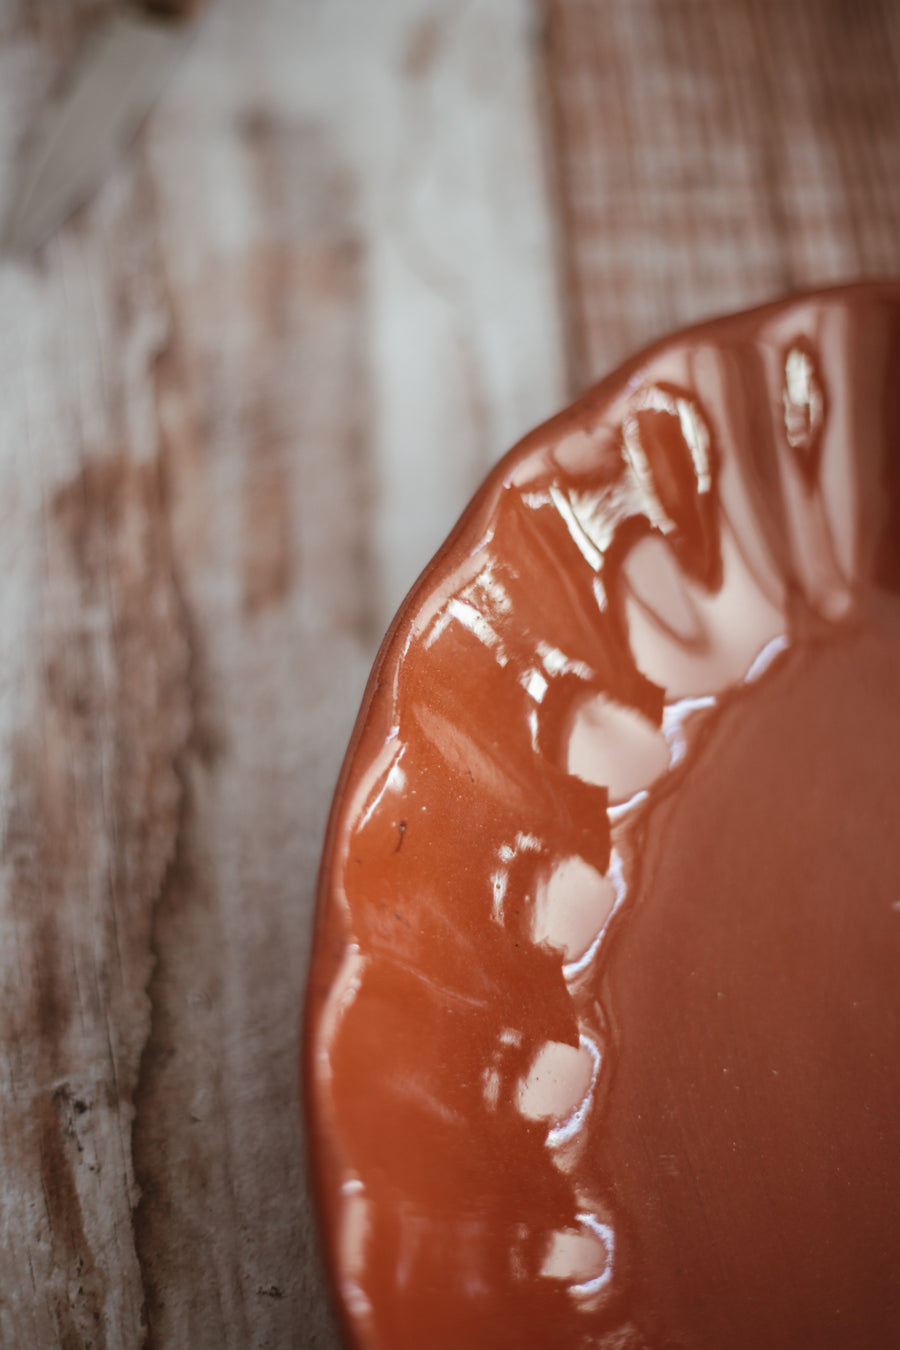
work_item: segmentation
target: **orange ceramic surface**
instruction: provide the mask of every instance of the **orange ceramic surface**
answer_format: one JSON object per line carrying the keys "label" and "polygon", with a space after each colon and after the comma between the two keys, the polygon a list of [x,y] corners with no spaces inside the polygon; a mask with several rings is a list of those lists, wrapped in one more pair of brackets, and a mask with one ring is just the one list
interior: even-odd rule
{"label": "orange ceramic surface", "polygon": [[663,1350],[797,1350],[900,1345],[900,301],[900,285],[868,285],[806,296],[694,329],[644,352],[505,457],[400,612],[377,661],[338,789],[325,850],[305,1031],[305,1075],[313,1165],[328,1262],[349,1342],[360,1350]]}

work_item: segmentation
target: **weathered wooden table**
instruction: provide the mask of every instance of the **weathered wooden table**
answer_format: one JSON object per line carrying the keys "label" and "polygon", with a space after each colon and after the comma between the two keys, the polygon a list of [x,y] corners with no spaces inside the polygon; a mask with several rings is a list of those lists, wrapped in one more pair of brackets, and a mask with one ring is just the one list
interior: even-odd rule
{"label": "weathered wooden table", "polygon": [[[491,462],[521,434],[636,346],[671,327],[816,282],[900,273],[900,8],[892,1],[622,0],[215,0],[146,131],[90,204],[33,259],[0,261],[0,1259],[0,1346],[7,1347],[335,1347],[305,1190],[296,1065],[297,1030],[318,852],[333,783],[375,647],[389,616]],[[0,209],[30,127],[105,0],[0,0]]]}

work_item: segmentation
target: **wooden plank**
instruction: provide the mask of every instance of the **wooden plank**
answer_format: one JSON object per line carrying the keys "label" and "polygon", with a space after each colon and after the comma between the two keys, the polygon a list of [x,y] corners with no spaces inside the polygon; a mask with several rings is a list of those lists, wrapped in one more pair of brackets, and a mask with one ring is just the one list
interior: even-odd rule
{"label": "wooden plank", "polygon": [[[30,264],[0,264],[0,512],[0,803],[4,843],[0,890],[0,1150],[0,1345],[333,1345],[303,1183],[295,1069],[296,1026],[316,861],[330,790],[380,627],[492,458],[563,399],[562,345],[543,169],[533,30],[526,0],[259,3],[217,0],[147,133],[89,208]],[[578,384],[665,328],[803,283],[898,269],[898,14],[891,4],[799,6],[696,0],[556,1],[548,7],[547,75],[554,99]],[[0,195],[9,194],[15,157],[55,77],[106,4],[6,4],[0,8]]]}
{"label": "wooden plank", "polygon": [[900,8],[890,0],[802,5],[746,0],[545,0],[547,68],[553,100],[559,185],[568,244],[567,307],[572,333],[575,384],[581,387],[609,369],[639,345],[695,319],[748,306],[799,288],[859,277],[900,273]]}
{"label": "wooden plank", "polygon": [[[32,261],[0,263],[0,561],[0,807],[4,844],[0,877],[0,1345],[82,1347],[334,1346],[305,1192],[296,1069],[297,1030],[318,852],[332,786],[382,624],[493,458],[563,398],[560,327],[537,109],[534,32],[525,0],[329,2],[215,0],[144,136],[88,207]],[[0,6],[0,205],[10,192],[15,158],[60,69],[107,4],[16,6]]]}

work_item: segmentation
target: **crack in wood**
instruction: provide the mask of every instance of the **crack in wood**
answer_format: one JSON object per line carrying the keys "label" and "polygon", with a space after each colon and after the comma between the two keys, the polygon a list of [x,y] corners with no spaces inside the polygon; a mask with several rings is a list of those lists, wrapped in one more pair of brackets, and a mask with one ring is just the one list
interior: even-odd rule
{"label": "crack in wood", "polygon": [[160,995],[160,985],[165,977],[165,951],[159,935],[167,913],[174,906],[191,902],[197,892],[191,854],[192,799],[191,794],[191,762],[210,763],[209,742],[202,736],[203,716],[198,710],[201,701],[197,677],[199,663],[193,627],[173,562],[171,576],[182,633],[188,651],[185,675],[189,720],[187,735],[171,765],[180,788],[171,855],[158,891],[151,903],[149,947],[153,967],[145,990],[150,1010],[149,1028],[140,1057],[133,1099],[134,1112],[131,1131],[131,1155],[140,1196],[132,1213],[133,1234],[143,1291],[144,1350],[154,1350],[161,1302],[160,1271],[166,1269],[154,1236],[151,1210],[157,1199],[156,1174],[160,1162],[148,1124],[153,1114],[159,1068],[171,1056],[172,1048]]}
{"label": "crack in wood", "polygon": [[[132,1212],[133,1238],[143,1292],[142,1317],[144,1350],[152,1350],[161,1343],[160,1324],[163,1320],[168,1252],[159,1232],[160,1215],[168,1222],[166,1199],[161,1190],[161,1176],[165,1169],[165,1144],[155,1130],[161,1075],[176,1050],[166,1004],[167,954],[165,935],[173,914],[206,899],[193,845],[194,813],[193,773],[211,771],[225,746],[209,715],[210,700],[200,639],[182,583],[173,533],[174,463],[179,455],[197,453],[196,428],[181,426],[182,436],[174,440],[161,409],[169,403],[184,403],[183,379],[175,317],[161,260],[157,259],[159,284],[169,321],[167,340],[156,356],[153,375],[159,441],[157,458],[153,463],[161,508],[158,525],[165,542],[166,569],[178,639],[185,653],[180,689],[186,712],[185,734],[170,763],[179,788],[168,861],[158,889],[151,902],[148,941],[151,967],[145,990],[149,1006],[149,1025],[140,1056],[132,1103],[131,1154],[139,1195]],[[144,178],[150,213],[156,208],[149,180]]]}
{"label": "crack in wood", "polygon": [[[119,1223],[133,1201],[134,1182],[129,1149],[131,1100],[145,1015],[142,992],[147,972],[147,911],[166,856],[177,793],[169,766],[184,731],[179,692],[183,654],[166,578],[158,522],[159,504],[152,467],[114,456],[85,462],[79,474],[52,494],[44,518],[43,644],[28,691],[36,716],[25,718],[14,749],[13,797],[4,835],[8,902],[20,957],[0,1010],[13,1039],[4,1100],[5,1124],[16,1140],[6,1153],[6,1197],[40,1195],[27,1266],[42,1287],[31,1313],[35,1344],[47,1344],[50,1331],[59,1345],[97,1348],[127,1341],[138,1315],[130,1239]],[[22,1326],[24,1292],[12,1275],[26,1255],[15,1240],[0,1256],[6,1307]]]}

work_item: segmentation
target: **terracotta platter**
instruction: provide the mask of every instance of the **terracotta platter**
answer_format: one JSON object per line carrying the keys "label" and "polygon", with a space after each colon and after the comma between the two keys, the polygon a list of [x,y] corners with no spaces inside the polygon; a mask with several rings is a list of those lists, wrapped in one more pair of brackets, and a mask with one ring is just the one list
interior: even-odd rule
{"label": "terracotta platter", "polygon": [[801,297],[688,331],[643,353],[519,445],[499,464],[401,610],[380,652],[338,787],[325,851],[305,1031],[305,1072],[312,1154],[327,1256],[349,1343],[364,1350],[513,1350],[888,1347],[900,1344],[900,316],[900,285],[873,284]]}

